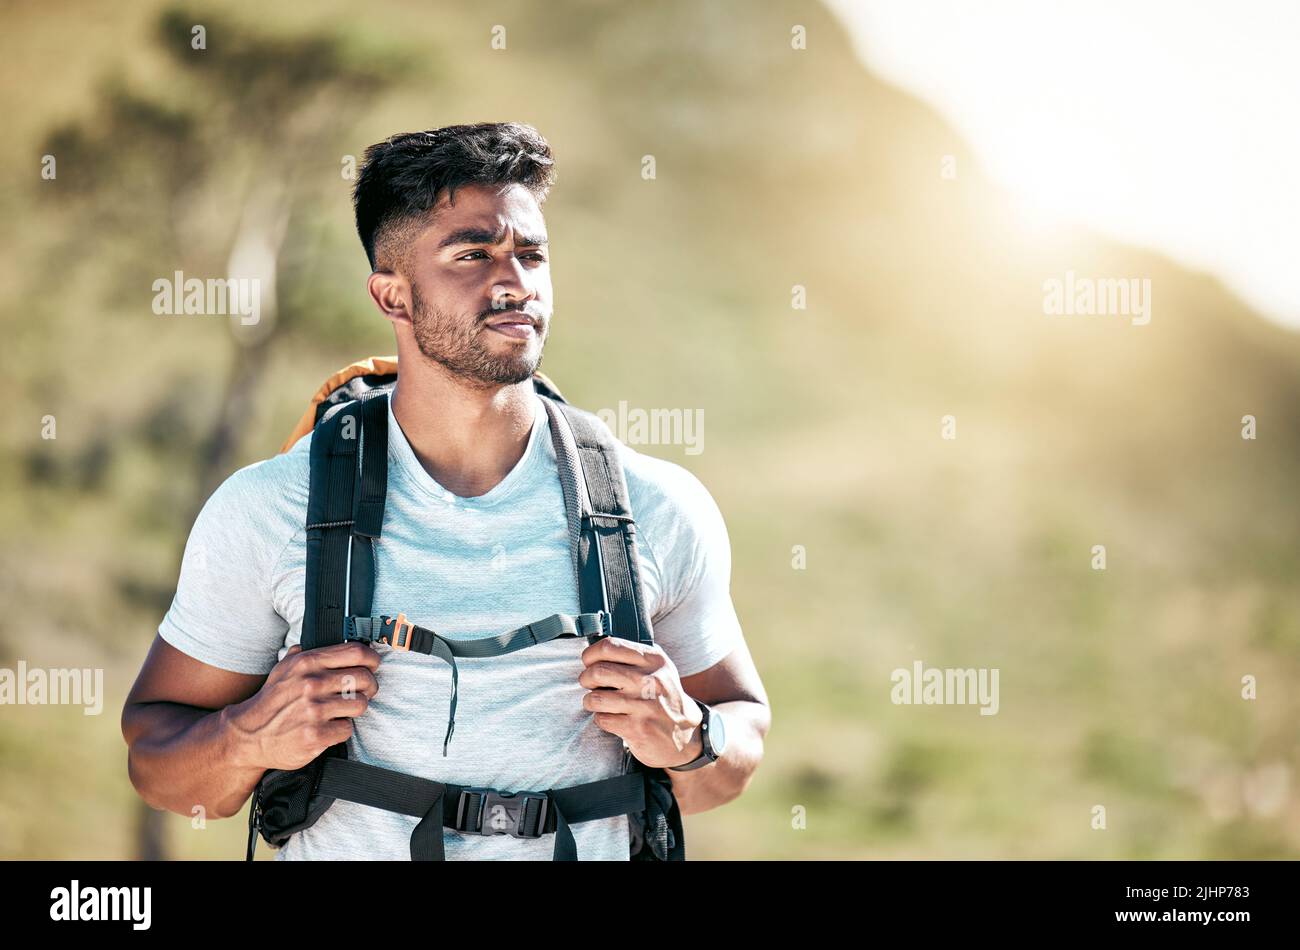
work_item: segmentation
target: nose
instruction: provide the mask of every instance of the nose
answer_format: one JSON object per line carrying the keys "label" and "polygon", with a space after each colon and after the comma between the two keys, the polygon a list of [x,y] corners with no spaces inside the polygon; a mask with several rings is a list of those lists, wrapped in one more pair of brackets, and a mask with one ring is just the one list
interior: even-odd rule
{"label": "nose", "polygon": [[493,275],[493,283],[490,289],[490,305],[493,310],[510,309],[523,309],[527,303],[536,299],[538,294],[529,271],[523,265],[515,254],[506,255]]}

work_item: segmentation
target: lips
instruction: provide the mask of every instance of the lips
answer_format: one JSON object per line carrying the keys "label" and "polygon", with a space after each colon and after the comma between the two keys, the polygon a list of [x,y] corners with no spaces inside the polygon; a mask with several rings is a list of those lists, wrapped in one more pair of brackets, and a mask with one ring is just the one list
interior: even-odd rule
{"label": "lips", "polygon": [[535,320],[526,314],[518,313],[513,315],[489,321],[488,325],[494,328],[506,325],[522,325],[535,326]]}
{"label": "lips", "polygon": [[493,319],[487,324],[489,328],[506,336],[517,339],[528,339],[537,331],[537,321],[526,313],[516,312],[509,315]]}
{"label": "lips", "polygon": [[523,340],[530,339],[536,331],[536,321],[528,315],[523,313],[517,313],[494,319],[488,323],[488,328],[510,338]]}

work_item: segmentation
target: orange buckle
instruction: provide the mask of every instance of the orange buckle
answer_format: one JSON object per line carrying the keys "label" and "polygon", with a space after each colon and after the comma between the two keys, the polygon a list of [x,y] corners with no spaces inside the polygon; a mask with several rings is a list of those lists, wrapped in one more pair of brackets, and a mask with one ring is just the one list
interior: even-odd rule
{"label": "orange buckle", "polygon": [[[384,640],[393,650],[410,651],[413,638],[413,630],[415,625],[407,620],[404,613],[399,613],[396,619],[392,619],[393,631],[390,639],[386,634]],[[406,631],[405,637],[402,633],[402,629],[405,625]]]}

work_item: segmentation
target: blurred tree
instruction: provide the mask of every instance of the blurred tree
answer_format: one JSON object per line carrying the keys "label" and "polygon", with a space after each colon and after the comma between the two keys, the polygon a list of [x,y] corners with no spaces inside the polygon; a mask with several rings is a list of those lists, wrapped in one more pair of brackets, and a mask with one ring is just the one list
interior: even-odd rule
{"label": "blurred tree", "polygon": [[[58,196],[79,224],[55,251],[61,263],[86,259],[93,250],[114,277],[110,293],[139,302],[142,288],[178,269],[187,274],[260,280],[260,320],[245,326],[237,315],[230,320],[232,360],[211,428],[193,457],[191,517],[232,468],[241,422],[248,417],[273,345],[302,314],[284,306],[282,301],[309,299],[291,286],[301,271],[286,266],[283,250],[290,221],[326,199],[337,200],[341,138],[371,98],[408,73],[413,61],[399,49],[365,50],[349,38],[325,34],[276,36],[212,15],[176,7],[163,12],[156,24],[156,41],[166,55],[171,75],[159,91],[143,95],[118,78],[107,81],[92,118],[52,130],[43,148],[67,167],[83,169]],[[163,814],[140,802],[136,857],[153,861],[165,857]],[[201,209],[217,205],[234,225],[223,232]],[[152,411],[152,419],[173,411],[170,390]]]}

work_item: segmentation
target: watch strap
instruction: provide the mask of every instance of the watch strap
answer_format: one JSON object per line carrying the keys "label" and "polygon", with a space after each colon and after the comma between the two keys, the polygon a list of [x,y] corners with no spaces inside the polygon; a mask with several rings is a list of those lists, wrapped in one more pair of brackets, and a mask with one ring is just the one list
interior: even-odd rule
{"label": "watch strap", "polygon": [[711,707],[698,700],[694,700],[702,710],[701,733],[702,753],[691,761],[680,766],[667,767],[672,771],[690,771],[716,761],[718,757],[713,751],[708,728],[712,715]]}

